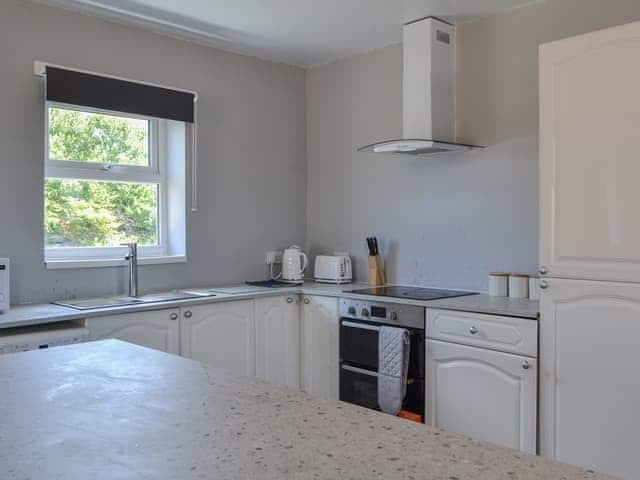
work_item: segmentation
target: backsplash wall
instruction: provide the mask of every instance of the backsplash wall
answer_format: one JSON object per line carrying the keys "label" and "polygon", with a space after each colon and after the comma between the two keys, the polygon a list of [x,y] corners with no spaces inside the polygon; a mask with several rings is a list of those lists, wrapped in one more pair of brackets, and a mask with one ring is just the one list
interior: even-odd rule
{"label": "backsplash wall", "polygon": [[348,250],[353,257],[356,277],[366,282],[367,269],[365,236],[376,234],[381,242],[389,282],[425,286],[486,290],[488,271],[534,272],[538,263],[538,44],[640,19],[640,2],[629,0],[610,2],[604,10],[600,0],[549,0],[500,15],[460,25],[457,30],[456,124],[460,141],[488,145],[486,150],[422,159],[356,153],[356,148],[379,140],[400,138],[402,130],[402,45],[395,45],[307,71],[307,243],[311,254]]}

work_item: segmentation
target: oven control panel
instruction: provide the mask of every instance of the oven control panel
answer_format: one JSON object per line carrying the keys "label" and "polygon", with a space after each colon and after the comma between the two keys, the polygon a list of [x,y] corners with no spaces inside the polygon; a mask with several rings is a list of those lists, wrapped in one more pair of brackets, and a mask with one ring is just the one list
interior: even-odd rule
{"label": "oven control panel", "polygon": [[372,322],[419,329],[425,329],[425,308],[420,306],[386,303],[382,303],[352,299],[340,299],[339,305],[340,317]]}

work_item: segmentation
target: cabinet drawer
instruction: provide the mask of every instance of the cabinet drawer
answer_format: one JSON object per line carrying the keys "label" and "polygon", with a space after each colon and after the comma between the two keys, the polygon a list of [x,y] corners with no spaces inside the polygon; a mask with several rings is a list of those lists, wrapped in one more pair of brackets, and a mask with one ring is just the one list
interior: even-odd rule
{"label": "cabinet drawer", "polygon": [[538,348],[537,341],[538,336],[537,331],[538,325],[537,321],[533,320],[513,317],[497,316],[436,309],[427,309],[427,336],[433,339],[451,342],[536,357]]}

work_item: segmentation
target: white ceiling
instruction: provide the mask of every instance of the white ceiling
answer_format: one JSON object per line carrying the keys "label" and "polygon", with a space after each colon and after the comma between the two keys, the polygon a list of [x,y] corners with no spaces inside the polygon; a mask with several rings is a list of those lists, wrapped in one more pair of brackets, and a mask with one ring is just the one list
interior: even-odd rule
{"label": "white ceiling", "polygon": [[303,67],[322,65],[344,57],[401,42],[401,25],[409,21],[431,15],[441,17],[457,23],[471,20],[541,0],[39,0],[43,2],[136,24],[227,50]]}

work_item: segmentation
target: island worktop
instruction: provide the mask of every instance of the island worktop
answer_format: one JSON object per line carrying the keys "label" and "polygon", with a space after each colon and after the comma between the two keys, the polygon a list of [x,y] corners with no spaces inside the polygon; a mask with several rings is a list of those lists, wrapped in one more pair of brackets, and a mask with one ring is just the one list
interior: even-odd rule
{"label": "island worktop", "polygon": [[235,378],[197,362],[113,340],[0,356],[0,412],[0,478],[5,479],[211,479],[444,479],[473,480],[522,479],[604,479],[609,477],[525,454],[341,402],[310,397],[305,394],[251,379]]}

